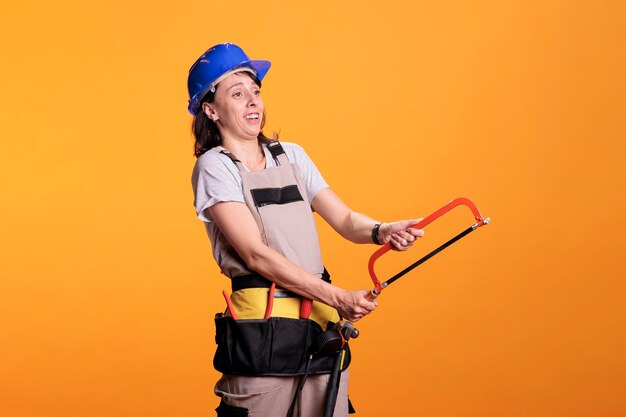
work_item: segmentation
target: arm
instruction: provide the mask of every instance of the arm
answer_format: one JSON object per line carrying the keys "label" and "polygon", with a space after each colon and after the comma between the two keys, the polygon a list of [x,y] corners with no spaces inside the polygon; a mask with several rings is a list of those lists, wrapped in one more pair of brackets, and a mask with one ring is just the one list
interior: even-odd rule
{"label": "arm", "polygon": [[[313,209],[336,231],[343,237],[355,243],[372,243],[372,230],[378,222],[360,213],[353,211],[329,188],[325,188],[316,195],[312,202]],[[377,238],[383,244],[390,242],[395,250],[407,250],[416,239],[424,235],[424,231],[410,228],[422,219],[415,219],[381,224]]]}
{"label": "arm", "polygon": [[372,311],[376,307],[376,303],[363,298],[369,292],[365,290],[355,291],[347,291],[328,283],[309,273],[280,254],[264,244],[254,218],[245,204],[237,202],[220,202],[209,208],[211,214],[222,232],[250,269],[273,281],[279,286],[308,298],[322,302],[337,309],[343,317],[351,321],[356,321]]}

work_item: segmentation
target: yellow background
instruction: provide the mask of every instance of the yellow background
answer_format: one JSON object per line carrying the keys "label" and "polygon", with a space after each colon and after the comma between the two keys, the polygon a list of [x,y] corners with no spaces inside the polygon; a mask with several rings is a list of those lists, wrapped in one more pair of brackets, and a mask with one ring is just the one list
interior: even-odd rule
{"label": "yellow background", "polygon": [[[187,68],[210,46],[226,40],[241,45],[251,57],[273,61],[262,91],[268,111],[267,133],[280,130],[281,139],[303,145],[331,185],[351,207],[382,221],[425,216],[456,196],[469,196],[493,221],[390,287],[381,297],[379,310],[358,324],[363,336],[353,342],[351,397],[361,416],[626,416],[626,333],[624,235],[626,56],[625,6],[619,1],[326,2],[172,1],[4,1],[0,5],[1,262],[0,415],[14,417],[210,416],[218,400],[212,395],[213,314],[224,307],[220,291],[229,285],[214,266],[207,237],[193,210],[190,177],[193,160],[186,87]],[[337,284],[345,288],[370,288],[366,262],[375,247],[351,245],[320,224],[324,259]],[[391,254],[380,260],[380,271],[394,272],[473,222],[468,211],[459,210],[426,229],[427,236],[411,254]]]}

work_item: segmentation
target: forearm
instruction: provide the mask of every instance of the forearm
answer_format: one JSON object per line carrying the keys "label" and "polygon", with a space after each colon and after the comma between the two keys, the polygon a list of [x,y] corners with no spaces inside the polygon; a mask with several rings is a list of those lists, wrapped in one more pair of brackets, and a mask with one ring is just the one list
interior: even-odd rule
{"label": "forearm", "polygon": [[337,309],[341,317],[350,321],[356,321],[372,311],[378,303],[366,297],[370,292],[366,290],[347,291],[326,282],[316,276],[305,271],[301,268],[270,248],[262,245],[251,253],[245,260],[249,267],[260,274],[276,283],[276,285],[296,293],[304,297],[321,302]]}
{"label": "forearm", "polygon": [[372,231],[375,225],[380,222],[374,220],[364,214],[353,211],[350,210],[346,215],[342,225],[336,229],[343,237],[354,243],[362,244],[373,243],[372,238]]}
{"label": "forearm", "polygon": [[270,280],[276,283],[276,285],[310,299],[322,302],[333,307],[337,308],[346,291],[336,286],[329,284],[315,275],[306,271],[277,252],[263,244],[259,244],[249,250],[244,260],[249,268]]}
{"label": "forearm", "polygon": [[[355,243],[372,243],[385,244],[391,242],[395,250],[406,250],[417,237],[423,236],[423,231],[411,228],[421,219],[406,220],[386,223],[376,221],[363,214],[353,211],[330,189],[324,189],[318,193],[312,202],[313,208],[343,237]],[[382,223],[380,227],[374,228],[378,223]],[[372,238],[375,232],[376,239]]]}
{"label": "forearm", "polygon": [[372,231],[374,227],[378,222],[361,213],[352,210],[329,188],[319,192],[312,202],[313,209],[336,231],[344,238],[355,243],[372,243]]}

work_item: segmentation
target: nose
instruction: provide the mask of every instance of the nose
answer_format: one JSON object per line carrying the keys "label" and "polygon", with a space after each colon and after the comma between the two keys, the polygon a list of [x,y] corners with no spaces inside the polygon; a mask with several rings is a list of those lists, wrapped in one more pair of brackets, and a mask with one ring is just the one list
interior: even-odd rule
{"label": "nose", "polygon": [[250,92],[248,95],[248,106],[251,107],[256,107],[260,98],[253,92]]}

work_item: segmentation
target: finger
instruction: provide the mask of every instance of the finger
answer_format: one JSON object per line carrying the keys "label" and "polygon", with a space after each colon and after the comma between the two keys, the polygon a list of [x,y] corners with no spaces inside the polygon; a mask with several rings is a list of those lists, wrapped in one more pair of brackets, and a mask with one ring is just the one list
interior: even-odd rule
{"label": "finger", "polygon": [[416,238],[423,237],[424,235],[424,230],[422,229],[417,229],[411,228],[406,230],[406,232]]}
{"label": "finger", "polygon": [[374,302],[376,299],[377,295],[373,292],[374,290],[367,292],[364,296],[365,299],[371,302]]}
{"label": "finger", "polygon": [[402,245],[398,242],[395,240],[393,239],[390,241],[392,249],[398,251],[402,250]]}
{"label": "finger", "polygon": [[407,240],[400,236],[396,234],[395,233],[392,237],[392,242],[394,242],[398,248],[406,248],[409,244],[409,242]]}
{"label": "finger", "polygon": [[401,225],[405,227],[403,228],[408,228],[413,226],[419,223],[420,219],[408,219],[410,220],[405,220],[398,222]]}
{"label": "finger", "polygon": [[359,312],[363,314],[363,315],[368,314],[373,311],[376,307],[376,306],[377,305],[372,302],[367,302],[367,304],[362,306]]}
{"label": "finger", "polygon": [[[398,233],[398,235],[408,242],[413,242],[416,238],[413,234],[408,231],[402,231]],[[411,230],[410,228],[409,230]]]}
{"label": "finger", "polygon": [[406,238],[398,233],[396,233],[391,236],[392,241],[398,242],[399,244],[404,245],[408,244],[408,242]]}
{"label": "finger", "polygon": [[392,250],[398,251],[402,251],[403,250],[403,246],[399,243],[395,241],[391,240]]}
{"label": "finger", "polygon": [[400,222],[404,227],[406,229],[411,228],[423,220],[423,218],[419,218],[417,219],[413,219],[407,220]]}

